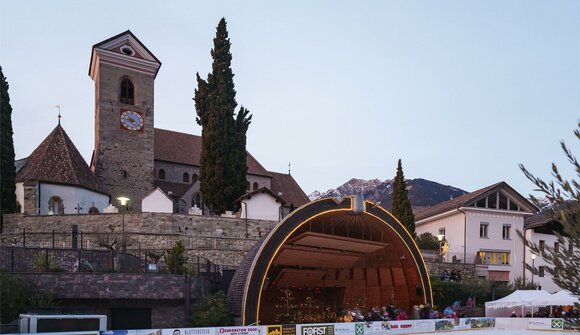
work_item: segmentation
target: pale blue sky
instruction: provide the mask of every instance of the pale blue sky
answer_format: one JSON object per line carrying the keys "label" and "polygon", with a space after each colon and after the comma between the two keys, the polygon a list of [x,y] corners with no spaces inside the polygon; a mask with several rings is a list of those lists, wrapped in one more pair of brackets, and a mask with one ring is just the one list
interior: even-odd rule
{"label": "pale blue sky", "polygon": [[156,81],[155,94],[156,127],[200,135],[192,100],[196,71],[205,77],[211,66],[210,50],[219,18],[226,17],[231,40],[238,104],[249,108],[254,116],[248,135],[248,150],[269,170],[284,172],[292,161],[292,174],[307,193],[336,187],[352,177],[388,179],[394,177],[397,158],[402,158],[406,178],[425,178],[471,191],[504,180],[526,196],[533,188],[516,166],[520,161],[540,176],[548,176],[551,161],[565,165],[558,141],[563,138],[580,154],[572,133],[580,116],[580,1],[562,1],[288,1],[283,3],[271,1],[197,1],[0,1],[0,64],[10,84],[16,158],[27,157],[57,124],[55,105],[62,104],[62,125],[88,162],[94,143],[94,84],[88,75],[91,46],[129,28],[163,63]]}

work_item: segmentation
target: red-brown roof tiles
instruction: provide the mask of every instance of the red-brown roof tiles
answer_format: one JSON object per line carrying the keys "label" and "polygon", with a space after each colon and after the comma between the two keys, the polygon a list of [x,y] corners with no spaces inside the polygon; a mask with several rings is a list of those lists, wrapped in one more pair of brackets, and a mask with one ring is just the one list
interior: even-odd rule
{"label": "red-brown roof tiles", "polygon": [[[154,159],[156,160],[183,164],[196,166],[200,166],[201,146],[202,141],[201,136],[193,135],[155,128],[155,138]],[[247,156],[248,174],[271,177],[270,173],[247,151]]]}
{"label": "red-brown roof tiles", "polygon": [[285,200],[287,205],[291,205],[297,208],[301,206],[306,203],[310,202],[310,200],[294,179],[290,174],[286,174],[274,172],[269,171],[272,176],[271,187],[273,193],[278,194]]}
{"label": "red-brown roof tiles", "polygon": [[18,173],[15,181],[28,183],[32,181],[36,181],[79,186],[96,191],[102,192],[98,182],[96,178],[64,130],[59,124],[32,153],[27,159],[25,164]]}

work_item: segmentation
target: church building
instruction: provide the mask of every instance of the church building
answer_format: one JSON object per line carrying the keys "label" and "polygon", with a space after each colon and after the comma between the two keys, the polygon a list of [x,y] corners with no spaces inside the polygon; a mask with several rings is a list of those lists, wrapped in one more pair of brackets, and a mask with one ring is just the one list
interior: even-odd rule
{"label": "church building", "polygon": [[[154,81],[162,63],[129,30],[93,45],[88,76],[95,82],[95,141],[91,161],[88,166],[60,124],[60,123],[28,158],[17,161],[17,199],[21,207],[21,212],[33,215],[103,212],[109,203],[117,207],[124,205],[130,211],[142,212],[142,201],[149,195],[160,190],[174,203],[173,212],[186,214],[193,206],[203,212],[204,208],[199,184],[201,145],[201,136],[155,128]],[[266,188],[282,206],[280,211],[285,213],[310,201],[290,174],[275,173],[267,170],[247,151],[247,193]],[[128,200],[128,204],[120,203],[123,198]]]}

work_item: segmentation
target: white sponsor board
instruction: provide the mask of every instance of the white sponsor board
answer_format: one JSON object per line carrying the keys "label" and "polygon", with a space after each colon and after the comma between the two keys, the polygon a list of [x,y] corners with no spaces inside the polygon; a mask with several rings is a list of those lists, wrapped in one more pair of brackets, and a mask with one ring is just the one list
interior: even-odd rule
{"label": "white sponsor board", "polygon": [[[160,335],[216,335],[216,330],[219,328],[170,328],[166,329],[162,329]],[[154,331],[153,333],[140,333],[136,335],[157,335],[158,333]]]}
{"label": "white sponsor board", "polygon": [[419,320],[415,320],[414,323],[414,331],[417,332],[434,332],[435,330],[435,322],[434,320],[426,319],[423,319]]}
{"label": "white sponsor board", "polygon": [[391,321],[390,324],[390,333],[394,334],[403,333],[410,333],[414,332],[414,324],[413,320],[402,320],[398,321]]}
{"label": "white sponsor board", "polygon": [[[359,324],[364,325],[363,331],[364,335],[381,335],[388,334],[390,330],[390,322],[388,321],[374,321],[372,322],[361,323]],[[360,335],[358,332],[356,335]]]}
{"label": "white sponsor board", "polygon": [[334,334],[337,335],[357,335],[356,332],[357,323],[335,323],[334,326]]}
{"label": "white sponsor board", "polygon": [[531,318],[528,322],[528,329],[541,330],[562,330],[564,325],[564,320],[562,319],[539,318],[538,318]]}

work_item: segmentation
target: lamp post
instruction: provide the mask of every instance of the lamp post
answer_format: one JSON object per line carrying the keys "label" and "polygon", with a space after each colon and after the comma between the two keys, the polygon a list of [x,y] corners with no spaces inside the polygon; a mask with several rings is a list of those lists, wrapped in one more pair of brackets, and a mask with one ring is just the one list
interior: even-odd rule
{"label": "lamp post", "polygon": [[437,234],[436,236],[439,243],[439,260],[441,263],[442,259],[442,248],[443,242],[445,238],[445,235],[443,234]]}
{"label": "lamp post", "polygon": [[531,257],[532,261],[532,269],[531,273],[532,272],[531,281],[532,287],[534,283],[534,271],[535,267],[534,267],[536,256],[536,255],[532,253]]}
{"label": "lamp post", "polygon": [[125,223],[124,216],[126,211],[127,213],[128,209],[128,203],[130,199],[127,197],[122,196],[117,198],[125,210],[122,213],[122,243],[123,253],[127,252],[126,251],[126,247],[125,230]]}

